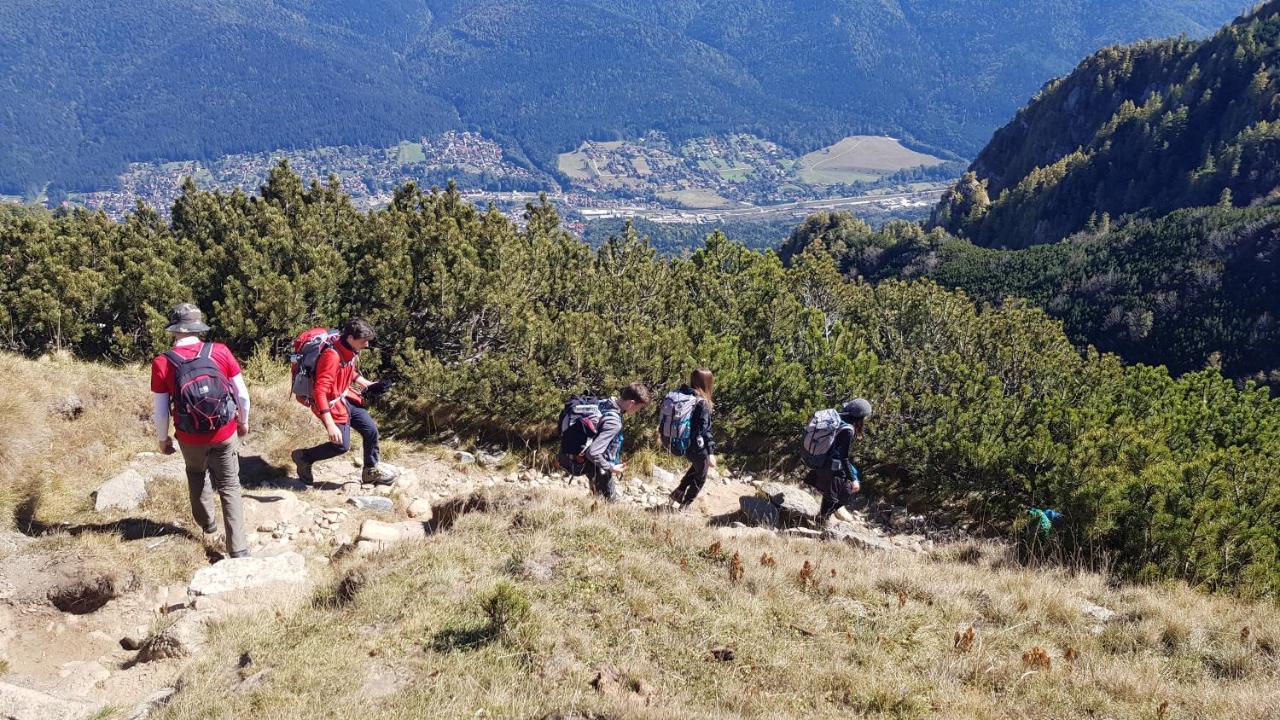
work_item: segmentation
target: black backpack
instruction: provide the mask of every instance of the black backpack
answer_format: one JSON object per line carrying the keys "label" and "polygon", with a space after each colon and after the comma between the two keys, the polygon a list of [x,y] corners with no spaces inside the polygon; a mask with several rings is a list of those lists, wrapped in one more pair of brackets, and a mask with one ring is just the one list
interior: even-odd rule
{"label": "black backpack", "polygon": [[224,427],[236,418],[238,409],[234,389],[217,364],[211,358],[213,343],[203,343],[197,355],[188,361],[171,349],[163,354],[175,366],[177,392],[170,398],[175,427],[180,431],[195,434],[212,433]]}
{"label": "black backpack", "polygon": [[585,451],[597,434],[603,414],[600,408],[602,400],[593,396],[573,396],[566,402],[559,419],[560,449],[557,459],[562,468],[572,475],[578,475],[584,473],[586,460]]}

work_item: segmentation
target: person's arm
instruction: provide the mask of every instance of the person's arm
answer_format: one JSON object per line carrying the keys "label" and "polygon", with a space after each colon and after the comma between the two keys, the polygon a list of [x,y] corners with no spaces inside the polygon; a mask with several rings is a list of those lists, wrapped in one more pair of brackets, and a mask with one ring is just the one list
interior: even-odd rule
{"label": "person's arm", "polygon": [[600,421],[600,428],[595,438],[586,450],[586,454],[591,463],[600,469],[612,472],[620,472],[625,466],[621,463],[614,463],[608,456],[610,448],[623,428],[621,416],[617,413],[610,412],[604,414]]}
{"label": "person's arm", "polygon": [[235,389],[238,411],[238,423],[242,434],[248,432],[251,401],[247,387],[242,374],[236,374],[231,380]]}
{"label": "person's arm", "polygon": [[153,359],[150,385],[153,395],[153,421],[155,434],[161,453],[170,454],[174,452],[173,442],[169,435],[170,419],[170,400],[168,380],[169,362],[164,356],[159,356]]}
{"label": "person's arm", "polygon": [[831,452],[832,471],[837,474],[853,482],[855,492],[860,488],[860,476],[850,460],[850,450],[854,432],[851,428],[838,433],[833,444]]}
{"label": "person's arm", "polygon": [[341,443],[341,432],[331,415],[331,405],[334,399],[335,384],[339,362],[337,350],[326,350],[321,352],[316,364],[316,374],[313,386],[314,409],[318,413],[327,433],[329,440],[337,445]]}

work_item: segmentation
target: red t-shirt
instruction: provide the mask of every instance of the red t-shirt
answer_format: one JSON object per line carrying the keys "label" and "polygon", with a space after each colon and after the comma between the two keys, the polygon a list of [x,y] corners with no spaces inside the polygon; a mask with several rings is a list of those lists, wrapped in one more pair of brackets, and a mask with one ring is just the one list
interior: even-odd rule
{"label": "red t-shirt", "polygon": [[[168,393],[172,401],[177,391],[177,373],[174,364],[162,354],[152,360],[151,391],[155,393]],[[213,433],[188,433],[175,429],[175,436],[179,442],[190,444],[215,444],[225,441],[235,434],[237,424],[234,420]],[[241,373],[241,369],[230,350],[220,343],[213,343],[210,357],[230,382]],[[200,351],[203,343],[198,342],[174,346],[172,350],[185,360],[193,359]]]}

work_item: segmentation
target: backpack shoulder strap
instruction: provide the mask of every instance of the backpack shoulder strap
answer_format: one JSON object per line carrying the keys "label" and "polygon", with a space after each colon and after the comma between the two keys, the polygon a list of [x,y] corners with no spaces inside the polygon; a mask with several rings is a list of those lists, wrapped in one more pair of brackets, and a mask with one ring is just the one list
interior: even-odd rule
{"label": "backpack shoulder strap", "polygon": [[163,353],[163,356],[169,360],[176,368],[180,367],[188,361],[184,359],[172,349]]}
{"label": "backpack shoulder strap", "polygon": [[204,342],[199,350],[198,357],[205,359],[211,358],[214,343],[210,342]]}

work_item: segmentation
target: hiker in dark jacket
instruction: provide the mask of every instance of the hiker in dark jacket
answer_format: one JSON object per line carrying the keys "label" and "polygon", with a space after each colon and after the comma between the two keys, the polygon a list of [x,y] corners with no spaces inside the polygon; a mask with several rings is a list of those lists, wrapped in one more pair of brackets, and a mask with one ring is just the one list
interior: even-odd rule
{"label": "hiker in dark jacket", "polygon": [[677,392],[696,396],[698,400],[693,409],[690,421],[690,440],[686,456],[692,462],[681,482],[669,497],[682,510],[693,503],[705,484],[709,469],[716,469],[715,443],[712,431],[714,378],[713,373],[705,368],[693,371],[688,385],[679,388]]}
{"label": "hiker in dark jacket", "polygon": [[834,513],[852,501],[854,496],[861,488],[859,472],[851,461],[851,446],[853,439],[863,439],[865,421],[872,413],[872,407],[866,399],[858,398],[847,403],[840,409],[840,419],[848,425],[837,432],[828,457],[830,461],[820,468],[813,469],[806,479],[807,483],[823,494],[817,522],[820,526],[824,525]]}
{"label": "hiker in dark jacket", "polygon": [[602,415],[597,433],[586,450],[585,473],[593,494],[599,495],[611,502],[617,499],[615,477],[625,471],[626,465],[621,460],[621,450],[623,445],[622,422],[624,415],[630,415],[643,409],[651,400],[647,387],[637,382],[625,387],[617,398],[611,398],[601,402]]}

